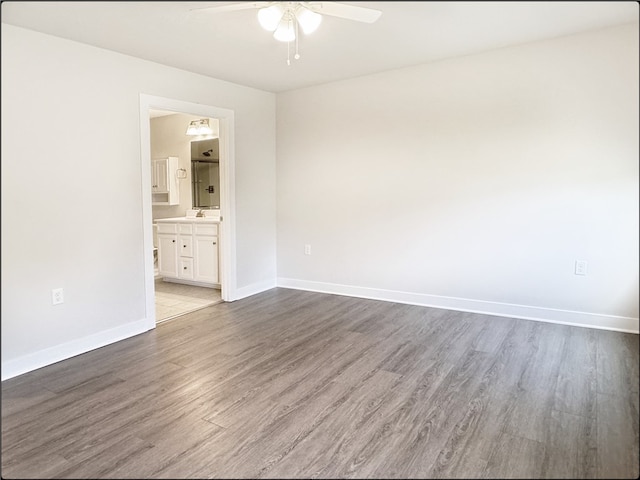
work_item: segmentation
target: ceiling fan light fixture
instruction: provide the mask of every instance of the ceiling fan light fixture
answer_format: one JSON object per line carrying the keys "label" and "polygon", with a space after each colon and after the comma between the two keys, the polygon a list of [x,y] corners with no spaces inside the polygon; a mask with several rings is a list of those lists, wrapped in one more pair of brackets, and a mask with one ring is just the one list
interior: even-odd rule
{"label": "ceiling fan light fixture", "polygon": [[378,10],[339,2],[308,2],[286,1],[275,1],[271,2],[240,2],[211,7],[194,8],[190,10],[205,10],[221,12],[250,9],[257,9],[257,17],[261,27],[273,33],[273,37],[278,41],[287,43],[287,65],[291,64],[290,59],[293,42],[295,49],[294,59],[299,60],[298,44],[300,39],[298,30],[302,29],[305,36],[312,33],[322,24],[322,16],[327,15],[367,23],[372,23],[378,20],[382,12]]}
{"label": "ceiling fan light fixture", "polygon": [[285,15],[280,22],[278,26],[273,35],[276,40],[283,42],[290,42],[296,39],[293,19],[289,15]]}
{"label": "ceiling fan light fixture", "polygon": [[258,20],[261,26],[265,29],[272,32],[276,30],[281,22],[285,12],[284,8],[279,4],[274,5],[258,10]]}
{"label": "ceiling fan light fixture", "polygon": [[310,34],[314,32],[318,27],[322,21],[322,17],[321,15],[306,8],[301,5],[295,10],[295,16],[300,26],[305,34]]}

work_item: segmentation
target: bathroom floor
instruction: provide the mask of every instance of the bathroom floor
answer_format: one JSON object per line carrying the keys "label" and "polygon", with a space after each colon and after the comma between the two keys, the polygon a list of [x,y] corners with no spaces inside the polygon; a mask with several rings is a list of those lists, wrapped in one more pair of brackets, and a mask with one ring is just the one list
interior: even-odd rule
{"label": "bathroom floor", "polygon": [[162,278],[155,278],[155,292],[156,322],[159,323],[196,310],[218,303],[222,302],[220,290],[216,289],[181,284],[163,281]]}

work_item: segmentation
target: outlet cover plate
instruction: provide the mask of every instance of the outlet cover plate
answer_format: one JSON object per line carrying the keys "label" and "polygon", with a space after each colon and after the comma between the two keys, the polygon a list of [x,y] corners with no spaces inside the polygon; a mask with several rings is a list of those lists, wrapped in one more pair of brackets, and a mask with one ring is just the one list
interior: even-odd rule
{"label": "outlet cover plate", "polygon": [[587,261],[581,260],[576,260],[575,265],[575,275],[580,275],[585,276],[587,273]]}
{"label": "outlet cover plate", "polygon": [[52,304],[55,305],[62,304],[64,301],[63,290],[62,288],[52,289]]}

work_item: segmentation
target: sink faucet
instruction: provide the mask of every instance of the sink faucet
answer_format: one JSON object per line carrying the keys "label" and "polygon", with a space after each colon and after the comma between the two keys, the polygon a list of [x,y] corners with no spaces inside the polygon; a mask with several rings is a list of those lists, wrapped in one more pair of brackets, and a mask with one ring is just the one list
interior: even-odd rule
{"label": "sink faucet", "polygon": [[197,212],[196,217],[202,217],[204,216],[203,209],[199,209],[198,214]]}

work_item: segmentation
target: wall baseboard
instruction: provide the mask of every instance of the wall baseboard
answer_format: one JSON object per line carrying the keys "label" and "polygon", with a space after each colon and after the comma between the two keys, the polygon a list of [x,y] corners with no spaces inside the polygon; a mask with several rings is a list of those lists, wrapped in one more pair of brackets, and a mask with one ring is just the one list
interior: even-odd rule
{"label": "wall baseboard", "polygon": [[[87,352],[145,332],[156,327],[155,322],[148,319],[143,319],[135,322],[58,345],[11,360],[2,362],[2,381],[6,380]],[[238,300],[276,287],[275,278],[267,281],[255,283],[235,290],[233,300]]]}
{"label": "wall baseboard", "polygon": [[[235,301],[277,287],[356,297],[437,308],[530,320],[639,334],[639,319],[635,318],[503,303],[396,291],[310,281],[279,277],[276,281],[270,280],[249,285],[235,290]],[[2,381],[9,379],[142,333],[154,328],[146,318],[122,326],[39,351],[2,363]]]}
{"label": "wall baseboard", "polygon": [[2,363],[2,381],[58,362],[90,351],[145,332],[150,329],[148,319],[142,319],[125,325],[104,331],[29,354]]}
{"label": "wall baseboard", "polygon": [[242,299],[247,297],[253,295],[269,290],[277,286],[275,279],[270,279],[265,281],[254,283],[237,289],[233,292],[233,296],[232,301]]}
{"label": "wall baseboard", "polygon": [[530,306],[425,294],[413,293],[336,284],[278,277],[277,282],[278,287],[357,297],[437,308],[538,321],[638,334],[639,330],[639,318],[634,318]]}

